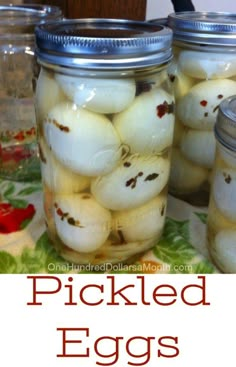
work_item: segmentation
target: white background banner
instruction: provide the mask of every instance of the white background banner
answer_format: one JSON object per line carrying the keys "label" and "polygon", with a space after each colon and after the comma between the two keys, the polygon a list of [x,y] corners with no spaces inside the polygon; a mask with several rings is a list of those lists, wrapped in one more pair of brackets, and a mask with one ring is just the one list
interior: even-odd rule
{"label": "white background banner", "polygon": [[235,365],[235,339],[234,332],[236,325],[235,319],[236,277],[228,275],[91,275],[50,276],[41,275],[0,275],[1,312],[0,347],[0,365],[6,367],[18,366],[31,367],[47,366],[54,367],[139,366],[182,367]]}

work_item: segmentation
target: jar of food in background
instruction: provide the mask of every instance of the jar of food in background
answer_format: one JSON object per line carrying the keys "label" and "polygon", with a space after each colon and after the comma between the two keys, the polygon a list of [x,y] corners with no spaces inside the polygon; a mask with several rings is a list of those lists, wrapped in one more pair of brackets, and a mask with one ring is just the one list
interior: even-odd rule
{"label": "jar of food in background", "polygon": [[174,100],[169,87],[167,67],[171,57],[172,30],[164,27],[141,22],[105,19],[81,19],[37,27],[36,32],[37,55],[41,68],[36,90],[36,113],[39,136],[45,214],[49,237],[58,251],[65,259],[75,263],[105,264],[121,262],[152,247],[160,238],[164,224],[166,209],[167,187],[170,165],[170,155],[174,126]]}
{"label": "jar of food in background", "polygon": [[215,126],[216,146],[216,158],[212,178],[212,182],[208,218],[208,245],[210,254],[214,262],[222,272],[229,273],[236,273],[236,95],[224,100],[220,105],[217,121]]}
{"label": "jar of food in background", "polygon": [[0,112],[1,116],[0,127],[0,178],[12,180],[32,180],[40,178],[39,160],[37,152],[34,101],[34,79],[37,75],[34,57],[34,29],[36,25],[54,19],[61,19],[61,10],[55,6],[33,5],[18,5],[20,6],[6,5],[0,6]]}
{"label": "jar of food in background", "polygon": [[176,101],[176,120],[173,155],[169,189],[172,194],[196,205],[208,205],[209,191],[215,152],[215,140],[213,130],[220,102],[224,99],[236,93],[236,15],[227,13],[184,12],[169,15],[168,24],[173,31],[173,47],[174,59],[168,71],[169,77],[173,84]]}

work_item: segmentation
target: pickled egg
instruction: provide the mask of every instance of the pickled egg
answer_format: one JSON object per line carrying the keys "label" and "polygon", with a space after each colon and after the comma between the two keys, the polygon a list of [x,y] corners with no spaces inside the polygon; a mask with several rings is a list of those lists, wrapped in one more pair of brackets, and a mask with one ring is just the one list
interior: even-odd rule
{"label": "pickled egg", "polygon": [[110,79],[88,78],[78,77],[60,74],[56,74],[56,80],[69,99],[79,106],[98,113],[107,114],[117,113],[128,107],[132,102],[135,96],[136,90],[135,80],[131,79]]}
{"label": "pickled egg", "polygon": [[193,164],[183,156],[179,149],[173,147],[172,153],[171,168],[170,175],[170,179],[169,183],[170,189],[176,190],[180,193],[189,193],[197,191],[206,180],[207,182],[208,174],[208,170],[202,167]]}
{"label": "pickled egg", "polygon": [[219,53],[213,52],[193,51],[185,50],[179,53],[179,65],[182,72],[191,77],[199,79],[215,79],[230,78],[236,74],[236,61],[233,53]]}
{"label": "pickled egg", "polygon": [[178,147],[180,143],[183,135],[186,129],[186,128],[176,117],[175,122],[174,131],[173,146]]}
{"label": "pickled egg", "polygon": [[55,197],[54,210],[54,216],[57,233],[66,246],[77,251],[86,253],[94,251],[104,244],[109,235],[111,228],[111,215],[109,211],[98,204],[91,194],[83,193],[84,194],[66,195],[58,195]]}
{"label": "pickled egg", "polygon": [[113,170],[118,163],[121,156],[120,141],[119,137],[117,133],[109,119],[102,115],[97,114],[78,107],[72,103],[62,103],[50,110],[47,117],[44,121],[44,133],[47,143],[57,159],[65,166],[75,172],[87,176],[94,176],[108,173]]}
{"label": "pickled egg", "polygon": [[47,115],[47,114],[52,107],[66,99],[66,98],[62,90],[59,86],[54,77],[54,74],[45,70],[46,69],[41,69],[36,86],[36,116],[39,121],[42,121]]}
{"label": "pickled egg", "polygon": [[69,194],[78,193],[88,188],[91,182],[91,178],[77,174],[63,166],[53,155],[53,154],[48,147],[45,142],[41,139],[39,144],[40,148],[40,155],[41,167],[42,179],[53,192],[63,194]]}
{"label": "pickled egg", "polygon": [[226,229],[232,229],[235,225],[235,224],[227,219],[222,213],[216,205],[215,201],[212,197],[209,204],[208,213],[208,226],[212,232],[214,232]]}
{"label": "pickled egg", "polygon": [[164,226],[165,215],[166,205],[166,199],[165,195],[160,195],[143,205],[137,208],[126,210],[117,211],[113,213],[113,227],[115,231],[119,234],[121,233],[124,238],[126,242],[138,241],[142,241],[154,237],[159,237],[161,233]]}
{"label": "pickled egg", "polygon": [[236,273],[236,229],[234,230],[223,230],[216,235],[215,240],[215,251],[217,254],[218,262],[224,272],[229,273]]}
{"label": "pickled egg", "polygon": [[169,64],[168,69],[168,73],[169,79],[173,87],[174,95],[176,100],[185,95],[194,84],[195,82],[194,80],[180,71],[178,65],[177,60],[174,60]]}
{"label": "pickled egg", "polygon": [[212,131],[189,130],[185,131],[182,137],[180,145],[180,149],[185,157],[197,165],[199,165],[210,169],[213,167],[215,156],[216,141],[215,139],[214,132]]}
{"label": "pickled egg", "polygon": [[232,221],[236,221],[236,204],[235,206],[236,200],[236,170],[226,168],[222,170],[217,170],[215,173],[213,182],[212,187],[214,198],[217,206],[222,213],[225,217]]}
{"label": "pickled egg", "polygon": [[220,102],[224,99],[236,93],[236,82],[231,80],[225,79],[220,80],[210,80],[201,82],[193,86],[186,95],[181,98],[178,102],[176,110],[177,116],[181,121],[185,125],[191,128],[207,130],[211,130],[214,126]]}
{"label": "pickled egg", "polygon": [[172,145],[174,125],[174,103],[172,97],[162,89],[156,88],[150,92],[144,93],[135,98],[134,102],[124,111],[113,116],[113,124],[120,136],[122,142],[130,147],[132,153],[139,153],[144,155],[149,154],[153,154],[159,152]]}
{"label": "pickled egg", "polygon": [[161,158],[163,157],[133,155],[133,156],[128,157],[111,173],[101,177],[98,177],[92,180],[91,189],[92,193],[100,204],[107,208],[114,210],[124,210],[134,208],[142,205],[159,194],[166,185],[168,180],[170,164],[169,159]]}

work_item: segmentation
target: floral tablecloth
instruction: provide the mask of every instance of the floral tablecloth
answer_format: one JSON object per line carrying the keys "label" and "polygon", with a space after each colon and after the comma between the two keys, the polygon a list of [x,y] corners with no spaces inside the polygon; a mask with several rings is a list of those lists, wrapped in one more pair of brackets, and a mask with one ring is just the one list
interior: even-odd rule
{"label": "floral tablecloth", "polygon": [[[97,272],[96,267],[82,266],[73,266],[62,259],[55,251],[51,245],[47,235],[43,215],[42,190],[40,182],[30,183],[20,183],[0,180],[0,273],[20,274],[39,273],[74,273]],[[167,216],[163,236],[153,249],[144,254],[133,263],[128,265],[118,265],[111,268],[98,269],[102,272],[127,273],[167,273],[200,274],[217,273],[216,269],[209,260],[206,244],[206,226],[207,212],[206,208],[196,208],[169,195],[168,200]]]}

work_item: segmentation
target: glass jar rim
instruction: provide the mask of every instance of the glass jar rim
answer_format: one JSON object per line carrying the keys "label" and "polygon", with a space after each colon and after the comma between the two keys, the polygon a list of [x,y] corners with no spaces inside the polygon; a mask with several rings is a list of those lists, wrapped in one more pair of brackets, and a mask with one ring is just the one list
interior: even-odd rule
{"label": "glass jar rim", "polygon": [[73,67],[99,69],[110,69],[114,68],[124,69],[142,66],[147,67],[164,63],[169,61],[172,56],[172,30],[167,27],[159,25],[155,25],[144,21],[136,21],[123,19],[95,18],[84,18],[80,19],[66,19],[61,22],[56,21],[41,25],[36,27],[35,31],[36,39],[36,54],[39,60],[45,62],[69,67]]}
{"label": "glass jar rim", "polygon": [[236,44],[236,13],[224,12],[212,12],[191,11],[179,12],[168,14],[167,24],[173,31],[173,39],[177,41],[183,41],[184,43],[188,43],[204,45],[235,46]]}
{"label": "glass jar rim", "polygon": [[10,4],[8,5],[0,5],[0,26],[20,26],[37,25],[42,24],[49,20],[62,19],[63,15],[61,9],[57,6],[46,5],[40,4],[20,4],[18,5]]}

